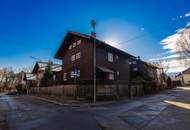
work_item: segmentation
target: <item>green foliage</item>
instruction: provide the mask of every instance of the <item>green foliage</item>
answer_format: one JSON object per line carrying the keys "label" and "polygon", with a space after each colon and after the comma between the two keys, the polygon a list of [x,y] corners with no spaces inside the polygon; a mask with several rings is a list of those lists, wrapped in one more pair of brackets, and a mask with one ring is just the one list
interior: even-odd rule
{"label": "green foliage", "polygon": [[25,88],[22,84],[18,84],[17,86],[16,84],[16,88],[19,94],[21,94],[26,93],[27,89],[26,91],[26,86]]}
{"label": "green foliage", "polygon": [[52,76],[53,72],[52,71],[52,67],[51,67],[53,63],[50,61],[49,62],[47,68],[45,70],[43,78],[46,80],[49,80]]}
{"label": "green foliage", "polygon": [[45,70],[43,77],[41,81],[40,86],[51,86],[51,82],[49,81],[52,81],[52,77],[53,73],[52,68],[52,63],[53,65],[52,61],[49,61],[48,65]]}
{"label": "green foliage", "polygon": [[132,82],[142,82],[143,80],[144,79],[140,76],[135,76],[132,78]]}

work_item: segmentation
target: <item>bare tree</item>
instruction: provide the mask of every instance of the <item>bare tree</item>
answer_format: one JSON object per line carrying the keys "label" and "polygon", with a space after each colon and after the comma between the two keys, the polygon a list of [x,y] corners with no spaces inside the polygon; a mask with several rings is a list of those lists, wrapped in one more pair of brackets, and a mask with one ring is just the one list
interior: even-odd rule
{"label": "bare tree", "polygon": [[188,57],[189,59],[190,55],[190,27],[187,27],[178,32],[179,37],[177,41],[176,46],[177,53],[179,53],[181,58],[186,59]]}
{"label": "bare tree", "polygon": [[13,70],[11,69],[13,68],[4,68],[1,70],[0,77],[1,77],[0,80],[0,85],[1,89],[5,90],[6,89],[11,89],[11,88],[13,85],[15,78],[15,74]]}

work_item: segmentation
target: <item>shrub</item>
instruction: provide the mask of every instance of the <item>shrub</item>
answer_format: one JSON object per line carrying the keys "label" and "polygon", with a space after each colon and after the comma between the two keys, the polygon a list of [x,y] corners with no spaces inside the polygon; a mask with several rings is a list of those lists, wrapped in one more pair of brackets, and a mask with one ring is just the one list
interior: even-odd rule
{"label": "shrub", "polygon": [[25,87],[21,84],[17,84],[19,85],[16,85],[17,92],[20,94],[25,94],[27,90],[26,87]]}

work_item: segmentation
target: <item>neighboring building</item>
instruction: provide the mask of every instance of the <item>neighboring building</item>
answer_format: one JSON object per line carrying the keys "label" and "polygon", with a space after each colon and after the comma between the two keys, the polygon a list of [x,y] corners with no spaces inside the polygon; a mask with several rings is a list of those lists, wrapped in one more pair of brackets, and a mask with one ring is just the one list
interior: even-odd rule
{"label": "neighboring building", "polygon": [[[36,64],[35,64],[31,74],[35,77],[37,87],[38,86],[40,85],[40,82],[43,77],[44,73],[48,66],[49,62],[47,62],[37,61]],[[62,72],[61,74],[62,69],[62,65],[58,64],[50,64],[53,75],[51,76],[53,76],[52,79],[56,81],[60,81],[60,78],[62,78]]]}
{"label": "neighboring building", "polygon": [[133,79],[141,77],[142,80],[147,81],[154,81],[160,84],[161,83],[162,83],[164,79],[163,78],[163,68],[159,67],[159,66],[148,63],[143,61],[138,58],[138,59],[133,61],[131,64],[132,64],[131,67],[131,78]]}
{"label": "neighboring building", "polygon": [[188,68],[182,72],[177,75],[176,75],[175,79],[176,81],[180,81],[182,85],[187,85],[185,86],[190,85],[190,67]]}
{"label": "neighboring building", "polygon": [[36,76],[32,74],[28,73],[24,73],[23,82],[21,83],[25,86],[30,87],[35,87],[36,83]]}
{"label": "neighboring building", "polygon": [[[159,75],[163,73],[162,68],[160,68],[140,60],[134,56],[118,49],[111,46],[100,40],[96,39],[96,67],[97,83],[103,84],[124,83],[129,83],[132,78],[132,73],[139,72],[138,74],[145,80],[150,80],[150,79],[158,81],[160,80]],[[68,32],[65,37],[54,58],[61,59],[64,67],[62,68],[63,80],[65,84],[84,83],[92,83],[94,74],[93,69],[93,47],[94,35],[87,35],[75,32]]]}

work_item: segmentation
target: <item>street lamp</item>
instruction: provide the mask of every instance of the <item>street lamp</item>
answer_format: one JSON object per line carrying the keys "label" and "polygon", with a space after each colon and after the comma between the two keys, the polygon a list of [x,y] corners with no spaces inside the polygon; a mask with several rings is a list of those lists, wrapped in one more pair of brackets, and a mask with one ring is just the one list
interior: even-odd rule
{"label": "street lamp", "polygon": [[97,21],[93,20],[91,22],[92,29],[93,27],[93,33],[92,31],[93,34],[92,35],[94,40],[93,47],[93,68],[94,72],[93,70],[94,74],[93,76],[94,80],[94,104],[96,101],[96,36],[95,32],[96,22]]}

